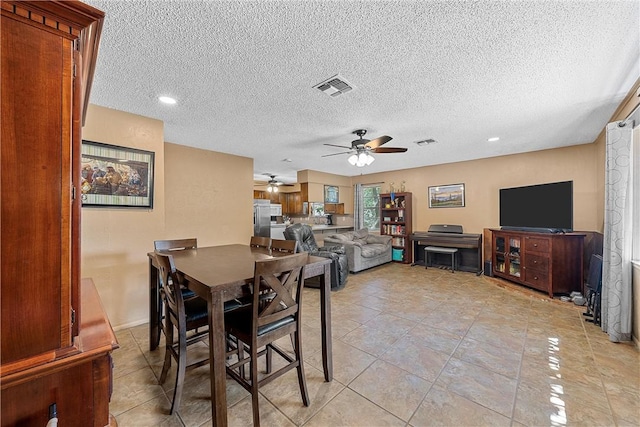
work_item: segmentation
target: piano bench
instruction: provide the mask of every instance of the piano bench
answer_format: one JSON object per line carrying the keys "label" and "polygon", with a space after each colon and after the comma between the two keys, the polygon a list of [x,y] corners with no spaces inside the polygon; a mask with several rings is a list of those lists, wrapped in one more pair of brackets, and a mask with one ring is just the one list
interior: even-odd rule
{"label": "piano bench", "polygon": [[453,273],[457,266],[457,259],[456,255],[459,249],[455,248],[450,248],[431,246],[427,246],[424,248],[425,252],[425,270],[430,263],[430,254],[432,253],[451,254],[451,272]]}

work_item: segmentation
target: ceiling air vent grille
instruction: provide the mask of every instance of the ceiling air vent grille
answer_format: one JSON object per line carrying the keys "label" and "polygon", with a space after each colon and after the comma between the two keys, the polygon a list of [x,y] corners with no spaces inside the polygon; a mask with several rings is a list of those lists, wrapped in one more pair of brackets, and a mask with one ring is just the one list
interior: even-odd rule
{"label": "ceiling air vent grille", "polygon": [[430,144],[436,143],[437,141],[433,139],[429,138],[431,139],[427,139],[414,142],[419,146],[424,146]]}
{"label": "ceiling air vent grille", "polygon": [[336,75],[314,86],[316,88],[330,96],[335,97],[352,90],[353,86],[344,80],[345,79],[338,75]]}

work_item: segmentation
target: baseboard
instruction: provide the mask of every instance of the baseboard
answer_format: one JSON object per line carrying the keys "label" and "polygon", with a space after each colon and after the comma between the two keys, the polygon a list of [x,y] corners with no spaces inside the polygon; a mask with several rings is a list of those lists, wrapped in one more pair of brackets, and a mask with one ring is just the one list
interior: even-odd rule
{"label": "baseboard", "polygon": [[131,328],[137,326],[147,323],[149,323],[148,319],[140,319],[135,321],[121,325],[120,325],[113,327],[113,330],[117,332],[118,331]]}

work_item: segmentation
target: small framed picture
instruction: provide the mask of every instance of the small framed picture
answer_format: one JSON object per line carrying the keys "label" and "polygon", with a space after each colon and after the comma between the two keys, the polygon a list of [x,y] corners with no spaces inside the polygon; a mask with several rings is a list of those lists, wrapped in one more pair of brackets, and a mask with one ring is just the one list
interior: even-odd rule
{"label": "small framed picture", "polygon": [[154,153],[136,149],[83,140],[81,155],[81,183],[82,207],[108,207],[153,208]]}
{"label": "small framed picture", "polygon": [[338,203],[339,201],[339,188],[336,186],[325,185],[324,188],[324,202],[327,203]]}
{"label": "small framed picture", "polygon": [[465,207],[465,195],[464,184],[449,184],[451,185],[432,186],[428,187],[428,192],[429,208],[446,208]]}

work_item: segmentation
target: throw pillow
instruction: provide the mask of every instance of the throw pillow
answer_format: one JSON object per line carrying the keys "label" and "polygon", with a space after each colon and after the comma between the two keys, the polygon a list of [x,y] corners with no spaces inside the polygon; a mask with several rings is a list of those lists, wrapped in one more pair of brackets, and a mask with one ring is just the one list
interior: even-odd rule
{"label": "throw pillow", "polygon": [[353,241],[359,243],[366,244],[367,242],[367,238],[369,235],[367,227],[354,232]]}
{"label": "throw pillow", "polygon": [[367,228],[363,228],[354,232],[354,240],[358,239],[362,239],[367,237],[369,233]]}

